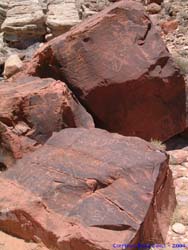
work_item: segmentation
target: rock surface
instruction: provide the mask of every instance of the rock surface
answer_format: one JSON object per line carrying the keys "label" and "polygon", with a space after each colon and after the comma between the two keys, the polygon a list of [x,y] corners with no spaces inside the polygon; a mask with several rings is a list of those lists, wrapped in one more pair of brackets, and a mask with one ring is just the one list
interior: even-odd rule
{"label": "rock surface", "polygon": [[165,153],[158,150],[151,144],[138,138],[125,137],[98,129],[74,128],[76,129],[66,129],[54,134],[43,147],[24,157],[16,163],[14,167],[1,174],[0,181],[1,186],[0,199],[0,229],[27,240],[34,240],[39,239],[48,247],[67,250],[71,249],[94,250],[109,250],[115,242],[128,244],[164,242],[169,223],[169,220],[175,205],[175,199],[171,173],[168,166],[168,159]]}
{"label": "rock surface", "polygon": [[1,28],[4,33],[4,37],[6,41],[11,45],[9,46],[15,46],[19,48],[25,48],[36,41],[41,40],[45,33],[45,16],[41,7],[38,0],[27,1],[19,0],[10,0],[8,4],[8,9],[6,13],[6,18],[3,23]]}
{"label": "rock surface", "polygon": [[30,45],[38,41],[44,41],[46,35],[47,40],[51,33],[52,37],[57,36],[65,32],[85,18],[96,13],[101,10],[106,6],[110,4],[108,0],[93,1],[89,0],[70,0],[66,1],[62,0],[31,0],[33,1],[25,0],[3,0],[0,4],[0,30],[4,32],[4,37],[6,42],[12,47],[16,47],[21,49],[26,48]]}
{"label": "rock surface", "polygon": [[67,31],[73,26],[79,23],[80,21],[78,11],[76,7],[76,5],[75,0],[70,1],[54,0],[56,1],[51,0],[53,1],[49,1],[48,8],[46,24],[53,36],[57,36]]}
{"label": "rock surface", "polygon": [[0,5],[0,27],[1,29],[1,24],[2,24],[6,17],[6,14],[8,6],[8,1],[6,0],[1,0]]}
{"label": "rock surface", "polygon": [[0,232],[0,249],[3,250],[11,250],[13,246],[16,246],[16,250],[48,250],[48,249],[40,244],[33,243],[31,242],[29,243],[24,241],[24,240],[16,238],[17,237],[12,237],[9,235],[2,232]]}
{"label": "rock surface", "polygon": [[175,223],[172,227],[172,229],[175,233],[183,235],[184,233],[185,235],[185,226],[183,224],[179,223]]}
{"label": "rock surface", "polygon": [[[163,42],[148,17],[144,12],[140,3],[128,1],[122,1],[115,4],[101,12],[97,15],[86,21],[65,34],[48,43],[42,48],[38,52],[29,66],[27,73],[43,77],[51,77],[64,80],[73,91],[80,101],[93,116],[98,127],[107,129],[108,131],[117,132],[124,135],[138,136],[148,140],[152,138],[164,141],[176,134],[182,132],[185,127],[185,82],[178,69],[174,64],[172,59]],[[51,67],[52,61],[55,66]]]}
{"label": "rock surface", "polygon": [[4,69],[4,70],[3,74],[5,78],[9,78],[10,77],[21,70],[23,64],[18,55],[16,54],[12,54],[12,56],[11,54],[5,62]]}
{"label": "rock surface", "polygon": [[79,103],[63,82],[50,79],[42,79],[24,76],[23,78],[9,79],[11,80],[5,82],[0,85],[0,140],[1,144],[0,145],[3,149],[2,154],[0,153],[1,162],[7,165],[6,155],[5,151],[11,153],[14,159],[21,158],[25,152],[32,150],[32,152],[36,142],[43,143],[52,135],[53,131],[58,131],[64,128],[71,127],[85,127],[87,128],[94,127],[93,119],[92,118]]}
{"label": "rock surface", "polygon": [[[177,205],[175,211],[171,220],[171,224],[168,232],[166,242],[166,246],[170,246],[169,250],[176,248],[181,247],[182,250],[188,250],[188,139],[178,136],[170,140],[170,151],[166,151],[170,154],[170,168],[172,171],[174,182],[177,201]],[[179,234],[179,226],[177,227],[179,224],[182,229],[182,234]],[[176,226],[174,231],[174,225]]]}

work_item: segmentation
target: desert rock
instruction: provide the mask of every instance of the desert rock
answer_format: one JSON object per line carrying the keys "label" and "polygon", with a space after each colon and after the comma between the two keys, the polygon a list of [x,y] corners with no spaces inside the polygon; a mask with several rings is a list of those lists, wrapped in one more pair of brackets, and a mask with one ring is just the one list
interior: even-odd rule
{"label": "desert rock", "polygon": [[173,61],[159,34],[144,11],[140,3],[129,1],[123,1],[114,4],[96,15],[85,21],[65,34],[51,41],[38,51],[28,68],[27,73],[41,77],[50,77],[65,80],[80,101],[93,116],[98,127],[106,129],[112,132],[117,132],[124,135],[138,136],[148,140],[152,138],[164,141],[177,134],[183,131],[186,125],[185,122],[186,111],[185,102],[185,82],[178,68]]}
{"label": "desert rock", "polygon": [[55,0],[57,1],[49,1],[48,5],[48,9],[47,16],[46,24],[50,30],[53,35],[53,36],[57,36],[67,31],[73,26],[79,23],[80,21],[78,11],[76,7],[76,5],[75,0],[70,1],[66,2],[68,1]]}
{"label": "desert rock", "polygon": [[3,75],[4,75],[5,78],[9,78],[10,77],[21,70],[23,64],[18,55],[17,54],[13,54],[9,56],[5,62]]}
{"label": "desert rock", "polygon": [[23,76],[23,78],[15,76],[15,78],[5,82],[0,85],[0,94],[1,98],[0,113],[0,121],[14,129],[14,133],[20,134],[20,129],[18,129],[18,124],[23,121],[28,126],[24,130],[22,122],[22,134],[41,143],[48,139],[52,134],[53,131],[58,131],[64,128],[71,127],[93,127],[94,125],[91,117],[79,103],[63,82],[50,79],[42,79],[31,77]]}
{"label": "desert rock", "polygon": [[43,12],[42,8],[38,1],[39,0],[30,1],[16,0],[10,0],[8,5],[8,9],[6,13],[6,18],[2,24],[1,28],[4,33],[5,40],[12,46],[20,48],[26,48],[31,44],[37,41],[41,40],[45,33],[45,16]]}
{"label": "desert rock", "polygon": [[132,244],[145,243],[164,243],[171,215],[176,204],[171,172],[168,166],[168,158],[166,154],[155,149],[150,143],[138,138],[125,137],[118,134],[114,134],[98,129],[71,128],[56,133],[47,141],[45,145],[34,152],[25,156],[15,164],[12,168],[1,174],[0,181],[1,186],[0,199],[0,229],[27,240],[35,240],[35,237],[39,239],[48,247],[68,250],[71,244],[71,249],[96,250],[108,250],[116,243]]}

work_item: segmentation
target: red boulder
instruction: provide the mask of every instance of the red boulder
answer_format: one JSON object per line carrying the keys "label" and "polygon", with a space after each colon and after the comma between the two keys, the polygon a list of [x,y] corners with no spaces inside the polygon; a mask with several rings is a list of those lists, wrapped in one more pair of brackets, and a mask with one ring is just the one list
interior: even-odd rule
{"label": "red boulder", "polygon": [[1,174],[0,181],[1,190],[0,195],[0,230],[27,240],[42,241],[49,249],[66,250],[107,250],[112,249],[114,244],[130,244],[135,246],[127,249],[138,249],[138,243],[147,244],[164,243],[170,221],[176,202],[171,171],[168,166],[168,158],[166,154],[160,151],[149,143],[139,138],[122,136],[118,134],[113,134],[98,129],[70,128],[54,134],[41,148],[17,161],[14,167]]}
{"label": "red boulder", "polygon": [[122,1],[114,4],[74,28],[69,32],[51,41],[39,50],[32,61],[27,71],[30,74],[45,77],[52,77],[65,81],[80,101],[93,116],[98,127],[107,129],[109,131],[131,136],[137,136],[149,140],[152,138],[164,141],[184,130],[185,126],[185,83],[183,78],[178,69],[175,65],[164,43],[149,18],[145,13],[141,4],[137,2],[127,1]]}

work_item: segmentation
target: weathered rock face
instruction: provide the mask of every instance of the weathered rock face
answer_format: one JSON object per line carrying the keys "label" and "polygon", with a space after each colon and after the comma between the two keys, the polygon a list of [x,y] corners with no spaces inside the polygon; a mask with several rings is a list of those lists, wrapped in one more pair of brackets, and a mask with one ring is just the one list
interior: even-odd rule
{"label": "weathered rock face", "polygon": [[105,7],[110,5],[110,1],[106,0],[99,0],[101,1],[93,0],[78,0],[76,1],[77,9],[78,7],[80,17],[82,20],[85,19],[90,16],[97,13],[98,12],[104,9]]}
{"label": "weathered rock face", "polygon": [[119,133],[125,135],[137,136],[149,140],[153,138],[164,141],[185,129],[185,82],[178,69],[174,64],[160,36],[145,13],[141,4],[136,2],[126,1],[115,3],[115,4],[87,20],[70,31],[50,42],[39,51],[30,65],[28,72],[31,74],[46,77],[53,77],[64,80],[74,92],[79,99],[92,114],[98,127],[104,128],[110,131]]}
{"label": "weathered rock face", "polygon": [[2,152],[0,152],[0,162],[7,162],[7,152],[11,153],[14,159],[21,158],[25,152],[31,151],[37,142],[39,143],[43,143],[51,136],[53,131],[58,131],[64,128],[71,127],[85,127],[87,128],[94,127],[93,121],[91,117],[79,103],[63,82],[50,79],[42,79],[24,76],[23,78],[13,79],[4,83],[1,83],[0,88],[0,147],[2,148]]}
{"label": "weathered rock face", "polygon": [[43,147],[19,160],[14,167],[1,174],[0,182],[1,186],[0,199],[0,229],[25,239],[30,240],[40,239],[48,246],[66,250],[70,249],[95,250],[106,250],[111,249],[113,244],[120,243],[128,244],[147,243],[163,243],[168,229],[169,220],[175,205],[175,198],[173,185],[166,154],[157,150],[149,143],[138,138],[124,137],[118,134],[111,134],[105,130],[93,129],[75,128],[77,129],[66,129],[54,134]]}
{"label": "weathered rock face", "polygon": [[8,6],[8,0],[1,0],[0,5],[0,27],[1,29],[1,25],[5,19],[6,15],[6,13]]}
{"label": "weathered rock face", "polygon": [[73,26],[79,23],[80,21],[78,12],[76,7],[75,0],[70,1],[54,0],[56,1],[53,0],[49,1],[48,8],[46,24],[53,36],[57,36],[67,31]]}
{"label": "weathered rock face", "polygon": [[99,11],[109,4],[109,0],[90,1],[92,0],[70,0],[66,1],[62,0],[31,0],[33,1],[25,0],[3,0],[0,4],[0,31],[4,31],[4,37],[11,47],[16,47],[21,49],[26,48],[30,45],[36,42],[46,40],[55,36],[57,36],[69,30],[73,26],[79,23],[83,19],[98,12]]}
{"label": "weathered rock face", "polygon": [[1,250],[7,250],[12,249],[13,246],[16,246],[16,249],[19,250],[49,250],[46,247],[42,246],[39,244],[29,242],[25,242],[24,240],[16,238],[2,232],[0,232],[1,246]]}
{"label": "weathered rock face", "polygon": [[37,41],[42,39],[46,31],[45,30],[45,16],[42,9],[41,5],[40,5],[38,0],[30,1],[16,0],[10,0],[8,5],[8,9],[6,13],[6,18],[1,27],[2,31],[4,32],[4,36],[6,41],[9,42],[10,46],[15,46],[19,48],[24,48],[33,43]]}
{"label": "weathered rock face", "polygon": [[5,62],[3,76],[4,74],[4,77],[8,78],[15,74],[16,73],[20,71],[23,65],[22,61],[21,60],[17,54],[12,54],[10,57],[9,56]]}

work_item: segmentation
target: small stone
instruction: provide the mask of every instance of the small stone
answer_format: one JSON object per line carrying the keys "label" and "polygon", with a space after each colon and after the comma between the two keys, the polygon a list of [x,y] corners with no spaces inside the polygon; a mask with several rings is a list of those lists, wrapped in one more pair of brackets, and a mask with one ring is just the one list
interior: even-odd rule
{"label": "small stone", "polygon": [[179,223],[175,223],[174,225],[173,223],[172,230],[176,233],[181,235],[185,234],[185,226],[183,224]]}
{"label": "small stone", "polygon": [[161,10],[161,6],[155,3],[152,3],[148,5],[147,8],[147,12],[150,14],[156,14],[160,12]]}
{"label": "small stone", "polygon": [[18,55],[16,54],[12,54],[14,55],[9,56],[7,60],[5,62],[4,72],[3,73],[4,77],[8,78],[15,74],[16,73],[21,69],[23,64]]}

